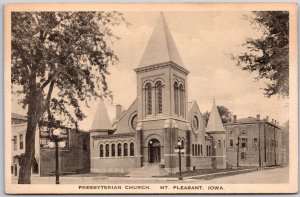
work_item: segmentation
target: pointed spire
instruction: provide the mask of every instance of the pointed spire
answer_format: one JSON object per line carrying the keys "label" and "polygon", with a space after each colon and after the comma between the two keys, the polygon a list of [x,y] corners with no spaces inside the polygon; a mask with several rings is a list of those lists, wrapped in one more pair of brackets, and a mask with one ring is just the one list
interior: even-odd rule
{"label": "pointed spire", "polygon": [[207,126],[207,132],[224,132],[225,130],[222,123],[217,107],[215,102],[215,98],[213,101],[213,104],[212,109],[210,114],[209,119]]}
{"label": "pointed spire", "polygon": [[112,125],[107,112],[106,108],[102,99],[101,99],[98,104],[96,113],[94,117],[94,118],[90,131],[104,131],[113,130],[112,127]]}
{"label": "pointed spire", "polygon": [[138,67],[142,67],[160,63],[168,62],[171,61],[183,67],[184,67],[180,56],[172,36],[166,23],[162,11],[161,13],[154,29],[151,36],[146,48],[139,64]]}

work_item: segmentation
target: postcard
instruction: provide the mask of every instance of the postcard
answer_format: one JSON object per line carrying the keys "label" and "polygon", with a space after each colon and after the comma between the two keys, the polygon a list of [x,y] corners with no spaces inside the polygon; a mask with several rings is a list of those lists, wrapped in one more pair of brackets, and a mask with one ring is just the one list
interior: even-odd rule
{"label": "postcard", "polygon": [[298,193],[298,55],[297,24],[298,8],[296,3],[17,3],[5,5],[4,81],[5,123],[5,192],[11,194],[181,194],[229,193]]}

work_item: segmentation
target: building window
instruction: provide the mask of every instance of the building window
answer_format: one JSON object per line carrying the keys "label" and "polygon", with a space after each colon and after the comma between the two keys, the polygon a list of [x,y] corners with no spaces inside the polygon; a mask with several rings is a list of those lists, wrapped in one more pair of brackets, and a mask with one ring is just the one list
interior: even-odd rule
{"label": "building window", "polygon": [[122,150],[121,145],[121,143],[118,143],[117,147],[118,145],[117,149],[118,147],[118,156],[121,156],[122,152],[121,148]]}
{"label": "building window", "polygon": [[124,143],[124,156],[128,156],[128,144],[126,143]]}
{"label": "building window", "polygon": [[82,147],[83,151],[86,151],[87,149],[87,139],[83,139],[82,143]]}
{"label": "building window", "polygon": [[99,151],[100,157],[101,157],[105,156],[104,155],[103,145],[101,143],[100,148],[100,153]]}
{"label": "building window", "polygon": [[230,147],[233,147],[233,139],[230,139]]}
{"label": "building window", "polygon": [[179,87],[180,101],[179,99],[180,105],[180,116],[182,116],[183,118],[184,114],[184,102],[185,104],[184,97],[184,89],[182,84],[181,83]]}
{"label": "building window", "polygon": [[184,148],[184,140],[181,140],[181,144],[183,150]]}
{"label": "building window", "polygon": [[192,123],[191,127],[192,125],[192,129],[194,132],[199,133],[195,131],[198,131],[199,129],[199,121],[197,116],[195,116],[197,115],[193,116]]}
{"label": "building window", "polygon": [[257,138],[253,138],[253,145],[257,145],[258,139]]}
{"label": "building window", "polygon": [[152,90],[151,85],[152,84],[148,83],[147,82],[145,90],[146,94],[146,115],[151,115],[152,113]]}
{"label": "building window", "polygon": [[133,130],[136,130],[137,124],[137,114],[136,114],[132,117],[131,122],[131,126]]}
{"label": "building window", "polygon": [[201,143],[200,148],[200,155],[203,156],[203,148]]}
{"label": "building window", "polygon": [[211,156],[211,146],[209,145],[207,145],[207,156]]}
{"label": "building window", "polygon": [[174,85],[174,102],[175,114],[179,115],[178,114],[178,110],[179,112],[178,105],[179,104],[178,97],[178,92],[179,90],[177,82],[175,82]]}
{"label": "building window", "polygon": [[112,144],[111,147],[111,156],[114,157],[115,157],[115,144]]}
{"label": "building window", "polygon": [[245,160],[246,158],[246,152],[241,152],[241,159]]}
{"label": "building window", "polygon": [[130,144],[130,156],[134,156],[134,143],[132,141]]}
{"label": "building window", "polygon": [[106,144],[105,147],[105,156],[108,157],[109,157],[109,144]]}
{"label": "building window", "polygon": [[162,84],[159,80],[155,85],[156,95],[156,112],[159,114],[163,113],[162,112]]}
{"label": "building window", "polygon": [[195,156],[195,144],[192,144],[192,156]]}
{"label": "building window", "polygon": [[13,139],[14,150],[17,150],[17,136],[14,136]]}
{"label": "building window", "polygon": [[206,147],[206,156],[209,156],[208,148],[208,144]]}
{"label": "building window", "polygon": [[273,147],[273,139],[270,139],[271,143],[271,147]]}
{"label": "building window", "polygon": [[247,135],[247,133],[245,129],[243,127],[241,130],[241,135]]}
{"label": "building window", "polygon": [[242,148],[246,148],[247,146],[247,138],[241,138],[241,146]]}
{"label": "building window", "polygon": [[20,134],[19,138],[20,136],[20,149],[23,149],[24,145],[24,143],[23,134]]}
{"label": "building window", "polygon": [[218,147],[221,148],[221,140],[218,140]]}

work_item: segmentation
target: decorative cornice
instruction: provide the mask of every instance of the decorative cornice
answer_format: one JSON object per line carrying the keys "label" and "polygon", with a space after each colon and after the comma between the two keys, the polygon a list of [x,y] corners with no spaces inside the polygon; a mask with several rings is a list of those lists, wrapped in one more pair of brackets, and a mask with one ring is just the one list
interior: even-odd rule
{"label": "decorative cornice", "polygon": [[165,62],[157,64],[150,65],[134,69],[135,72],[138,73],[148,72],[153,70],[157,70],[170,67],[171,68],[172,68],[182,73],[187,75],[189,72],[188,70],[179,65],[172,61],[167,61],[169,62]]}
{"label": "decorative cornice", "polygon": [[121,138],[134,137],[135,135],[135,133],[124,133],[123,134],[119,134],[105,135],[101,135],[93,136],[91,137],[95,140],[100,139],[110,139]]}

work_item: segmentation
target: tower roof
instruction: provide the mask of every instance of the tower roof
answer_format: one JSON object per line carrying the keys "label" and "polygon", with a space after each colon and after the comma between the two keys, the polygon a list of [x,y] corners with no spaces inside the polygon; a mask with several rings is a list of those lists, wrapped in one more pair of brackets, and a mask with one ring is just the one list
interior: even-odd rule
{"label": "tower roof", "polygon": [[105,131],[112,130],[112,125],[110,120],[105,106],[103,101],[101,99],[98,104],[96,113],[94,117],[94,118],[90,131]]}
{"label": "tower roof", "polygon": [[218,110],[216,104],[214,99],[212,109],[210,114],[209,119],[207,126],[207,132],[224,132],[225,130],[222,123]]}
{"label": "tower roof", "polygon": [[171,61],[183,67],[183,63],[179,54],[172,36],[166,23],[163,14],[161,13],[157,22],[156,26],[155,26],[149,41],[140,62],[138,66],[138,67],[142,67],[160,63],[168,62]]}

